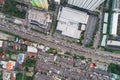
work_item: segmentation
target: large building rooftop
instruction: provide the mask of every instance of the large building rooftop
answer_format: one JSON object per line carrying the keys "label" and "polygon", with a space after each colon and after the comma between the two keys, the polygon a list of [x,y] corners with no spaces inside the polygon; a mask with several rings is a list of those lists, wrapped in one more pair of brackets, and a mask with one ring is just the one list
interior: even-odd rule
{"label": "large building rooftop", "polygon": [[33,24],[37,25],[42,28],[47,29],[49,21],[50,22],[51,22],[50,17],[50,15],[46,12],[41,11],[33,9],[30,9],[28,12],[28,18],[30,23]]}
{"label": "large building rooftop", "polygon": [[94,10],[98,7],[99,7],[99,5],[103,3],[105,0],[68,0],[68,4],[76,6],[84,9],[91,10],[93,11]]}
{"label": "large building rooftop", "polygon": [[113,13],[112,18],[111,29],[110,34],[116,36],[117,36],[117,32],[118,24],[118,18],[120,14],[120,13]]}
{"label": "large building rooftop", "polygon": [[27,52],[31,52],[36,53],[38,52],[37,48],[32,46],[28,46],[27,48]]}
{"label": "large building rooftop", "polygon": [[120,48],[120,41],[110,40],[108,40],[107,43],[108,46],[119,46]]}
{"label": "large building rooftop", "polygon": [[101,46],[106,46],[106,43],[107,35],[103,35],[102,42],[101,41]]}
{"label": "large building rooftop", "polygon": [[81,32],[86,29],[85,28],[85,27],[87,23],[89,16],[86,12],[84,12],[72,9],[67,7],[63,7],[62,10],[59,11],[58,18],[57,30],[61,31],[62,33],[61,32],[62,35],[70,37],[79,39],[80,37]]}

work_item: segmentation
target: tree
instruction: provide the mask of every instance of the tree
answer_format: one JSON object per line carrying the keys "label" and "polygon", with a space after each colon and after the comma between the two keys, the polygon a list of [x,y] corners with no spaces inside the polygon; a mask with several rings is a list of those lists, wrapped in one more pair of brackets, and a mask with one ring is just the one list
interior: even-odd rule
{"label": "tree", "polygon": [[16,73],[16,80],[22,80],[22,73],[18,73],[17,75]]}
{"label": "tree", "polygon": [[120,65],[119,65],[112,63],[108,66],[108,72],[113,73],[120,75]]}
{"label": "tree", "polygon": [[25,63],[25,66],[28,67],[34,67],[35,65],[35,60],[27,59]]}

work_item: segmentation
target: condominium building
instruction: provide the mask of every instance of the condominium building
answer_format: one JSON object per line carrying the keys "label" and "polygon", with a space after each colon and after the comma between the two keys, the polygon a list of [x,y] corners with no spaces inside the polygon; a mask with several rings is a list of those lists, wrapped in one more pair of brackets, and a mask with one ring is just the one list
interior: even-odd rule
{"label": "condominium building", "polygon": [[92,11],[96,9],[99,5],[105,1],[106,0],[68,0],[68,4],[76,6],[82,8],[90,10],[92,10]]}
{"label": "condominium building", "polygon": [[48,0],[32,0],[30,1],[32,5],[38,7],[48,10]]}

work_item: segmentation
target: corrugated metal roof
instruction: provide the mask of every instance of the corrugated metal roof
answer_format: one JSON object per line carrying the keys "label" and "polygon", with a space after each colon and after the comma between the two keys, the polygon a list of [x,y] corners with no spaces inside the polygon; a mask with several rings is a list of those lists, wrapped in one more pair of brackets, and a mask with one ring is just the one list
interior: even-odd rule
{"label": "corrugated metal roof", "polygon": [[108,23],[106,22],[108,22],[108,18],[109,14],[107,13],[105,13],[104,16],[104,22]]}
{"label": "corrugated metal roof", "polygon": [[101,41],[101,46],[105,46],[106,44],[107,35],[103,35],[102,42]]}
{"label": "corrugated metal roof", "polygon": [[107,32],[107,24],[105,22],[103,25],[103,34],[106,34]]}

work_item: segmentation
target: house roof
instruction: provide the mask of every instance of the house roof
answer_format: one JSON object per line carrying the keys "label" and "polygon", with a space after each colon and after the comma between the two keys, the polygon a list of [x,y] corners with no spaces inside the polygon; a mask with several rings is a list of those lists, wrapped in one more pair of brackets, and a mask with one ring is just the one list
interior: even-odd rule
{"label": "house roof", "polygon": [[15,65],[15,61],[11,61],[5,62],[7,61],[1,61],[2,67],[9,71],[9,70],[13,69],[13,68]]}
{"label": "house roof", "polygon": [[5,53],[4,50],[0,55],[0,59],[4,58],[3,55],[4,57]]}
{"label": "house roof", "polygon": [[120,42],[118,41],[112,40],[108,40],[107,43],[107,45],[116,46],[120,46]]}
{"label": "house roof", "polygon": [[19,53],[18,58],[17,60],[19,64],[22,64],[24,61],[25,54],[20,54]]}
{"label": "house roof", "polygon": [[27,52],[31,52],[36,53],[38,52],[37,48],[36,48],[32,46],[28,46],[27,48]]}
{"label": "house roof", "polygon": [[37,56],[37,54],[35,53],[29,52],[28,55],[30,58],[32,57],[36,58]]}
{"label": "house roof", "polygon": [[11,73],[4,70],[3,73],[3,80],[10,80]]}
{"label": "house roof", "polygon": [[104,23],[103,26],[103,32],[101,33],[106,34],[107,32],[107,28],[108,30],[107,25],[109,24]]}
{"label": "house roof", "polygon": [[13,63],[9,61],[8,63],[7,61],[6,68],[7,70],[11,70],[13,64],[11,64]]}
{"label": "house roof", "polygon": [[3,43],[3,41],[0,41],[0,47],[2,47]]}
{"label": "house roof", "polygon": [[106,46],[106,43],[107,35],[103,35],[102,42],[101,41],[101,46]]}
{"label": "house roof", "polygon": [[109,15],[108,13],[105,13],[104,16],[104,22],[106,22],[107,24]]}
{"label": "house roof", "polygon": [[118,22],[118,18],[120,14],[120,13],[113,13],[112,18],[111,31],[110,35],[111,33],[111,35],[115,35],[116,37],[117,33]]}
{"label": "house roof", "polygon": [[5,2],[5,0],[0,0],[0,4],[4,4]]}

